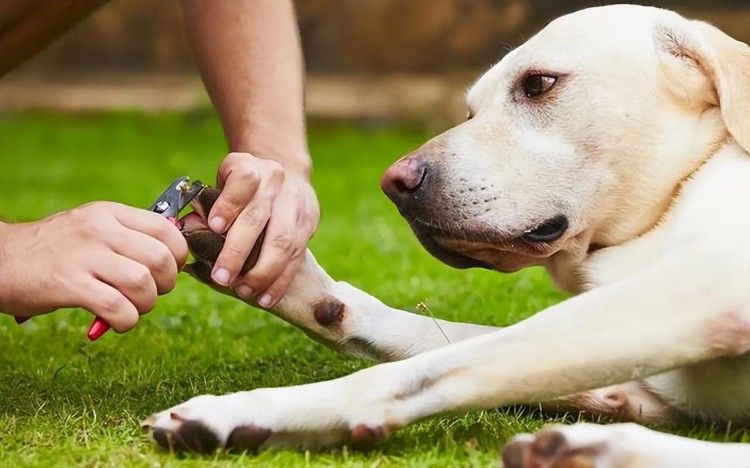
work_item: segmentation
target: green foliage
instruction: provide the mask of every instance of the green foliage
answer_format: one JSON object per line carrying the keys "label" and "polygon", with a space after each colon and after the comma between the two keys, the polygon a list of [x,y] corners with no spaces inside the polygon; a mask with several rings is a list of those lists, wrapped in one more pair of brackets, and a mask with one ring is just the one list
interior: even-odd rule
{"label": "green foliage", "polygon": [[[64,310],[17,326],[10,317],[0,317],[0,466],[222,466],[238,463],[261,466],[497,466],[500,444],[514,433],[535,430],[553,420],[529,409],[515,408],[477,412],[461,417],[433,418],[400,431],[375,451],[271,452],[255,456],[218,454],[212,457],[176,456],[154,447],[140,431],[138,421],[153,413],[201,393],[223,393],[259,387],[291,385],[334,378],[360,369],[368,363],[330,351],[274,317],[216,293],[184,276],[173,293],[161,298],[155,310],[143,318],[135,330],[125,335],[108,334],[97,343],[88,343],[84,335],[92,316],[82,310]],[[425,300],[435,317],[500,325],[512,323],[564,298],[551,285],[542,270],[533,269],[508,276],[477,270],[459,271],[448,268],[425,253],[379,188],[379,176],[392,161],[412,150],[429,136],[416,132],[387,129],[362,130],[351,126],[315,125],[309,135],[315,166],[313,181],[322,204],[322,222],[311,246],[319,262],[336,278],[346,280],[397,307],[417,312],[416,304]],[[211,182],[225,151],[221,130],[212,114],[197,113],[185,115],[100,114],[77,116],[28,114],[0,116],[0,216],[17,221],[32,220],[91,201],[107,199],[145,208],[176,175],[187,175]],[[747,434],[707,428],[691,434],[719,440],[747,438]]]}

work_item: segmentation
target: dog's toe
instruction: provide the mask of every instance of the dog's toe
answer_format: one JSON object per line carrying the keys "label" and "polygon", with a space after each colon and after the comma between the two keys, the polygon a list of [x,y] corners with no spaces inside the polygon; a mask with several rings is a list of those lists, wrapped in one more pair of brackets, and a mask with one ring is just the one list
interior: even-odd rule
{"label": "dog's toe", "polygon": [[140,427],[145,430],[148,430],[152,428],[156,422],[156,415],[151,415],[145,419],[140,422]]}
{"label": "dog's toe", "polygon": [[526,438],[516,438],[505,445],[502,455],[503,468],[525,468],[525,463],[531,442],[531,441]]}
{"label": "dog's toe", "polygon": [[597,452],[583,447],[572,447],[563,431],[553,429],[543,431],[533,436],[527,435],[518,436],[512,440],[504,447],[502,457],[503,467],[508,468],[593,468],[597,466]]}
{"label": "dog's toe", "polygon": [[548,430],[538,434],[530,446],[533,456],[541,461],[548,463],[566,453],[568,449],[568,445],[565,437],[562,432],[555,430]]}

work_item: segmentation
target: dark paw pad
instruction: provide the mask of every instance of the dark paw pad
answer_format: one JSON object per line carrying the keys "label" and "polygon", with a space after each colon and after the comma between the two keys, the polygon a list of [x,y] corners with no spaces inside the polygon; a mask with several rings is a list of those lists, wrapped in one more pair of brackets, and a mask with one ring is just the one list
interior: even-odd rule
{"label": "dark paw pad", "polygon": [[565,437],[560,431],[550,430],[539,433],[531,446],[531,448],[535,456],[544,459],[551,459],[568,450],[567,442]]}
{"label": "dark paw pad", "polygon": [[362,424],[358,424],[352,429],[351,436],[351,442],[352,446],[361,449],[369,448],[383,441],[388,437],[388,430],[382,426],[372,427]]}
{"label": "dark paw pad", "polygon": [[188,420],[182,423],[176,431],[169,431],[157,428],[153,430],[152,435],[153,439],[162,447],[171,451],[178,452],[184,452],[211,453],[217,450],[221,444],[215,433],[201,422]]}
{"label": "dark paw pad", "polygon": [[215,262],[223,247],[226,240],[224,236],[207,229],[202,229],[189,232],[182,232],[185,238],[190,251],[197,260],[203,261],[209,263]]}
{"label": "dark paw pad", "polygon": [[[189,265],[185,270],[200,280],[206,283],[211,283],[211,273],[214,264],[224,246],[226,239],[224,235],[221,235],[207,229],[201,229],[189,232],[183,231],[189,250],[195,259],[195,262]],[[252,268],[257,261],[260,254],[260,249],[264,239],[265,231],[262,231],[248,257],[240,270],[240,274],[244,274]]]}
{"label": "dark paw pad", "polygon": [[253,425],[248,425],[235,428],[231,433],[227,441],[227,449],[239,452],[257,452],[258,448],[271,436],[272,432],[270,429],[258,427]]}

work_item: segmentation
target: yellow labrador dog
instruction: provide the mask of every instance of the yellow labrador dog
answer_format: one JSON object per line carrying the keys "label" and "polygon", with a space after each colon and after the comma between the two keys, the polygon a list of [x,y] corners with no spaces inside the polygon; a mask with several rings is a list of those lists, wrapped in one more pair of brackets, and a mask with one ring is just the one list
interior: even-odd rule
{"label": "yellow labrador dog", "polygon": [[[483,75],[468,93],[469,119],[396,162],[386,173],[381,184],[426,248],[443,261],[459,268],[477,266],[506,272],[532,265],[544,265],[559,286],[578,295],[505,329],[441,321],[451,345],[430,319],[393,309],[346,283],[332,281],[309,254],[287,297],[272,311],[330,347],[388,362],[336,380],[286,388],[260,389],[221,396],[199,396],[144,421],[157,443],[187,450],[210,451],[220,447],[246,449],[373,443],[411,422],[440,413],[539,401],[632,421],[669,423],[688,416],[716,422],[750,420],[750,83],[750,48],[707,24],[656,8],[621,5],[588,9],[557,19]],[[696,442],[626,423],[609,425],[577,424],[517,437],[506,446],[503,460],[508,467],[576,466],[750,467],[750,445]]]}

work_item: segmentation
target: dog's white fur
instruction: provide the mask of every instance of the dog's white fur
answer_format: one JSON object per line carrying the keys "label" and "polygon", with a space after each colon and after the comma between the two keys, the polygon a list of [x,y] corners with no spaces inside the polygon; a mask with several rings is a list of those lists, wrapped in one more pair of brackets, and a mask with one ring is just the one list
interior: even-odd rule
{"label": "dog's white fur", "polygon": [[[148,419],[149,427],[175,433],[186,419],[201,421],[224,443],[236,426],[271,429],[262,447],[330,445],[350,441],[353,428],[369,428],[379,435],[436,413],[538,401],[637,420],[668,422],[687,415],[713,421],[750,421],[750,74],[750,49],[703,22],[690,21],[666,10],[633,6],[610,6],[584,10],[556,20],[488,71],[468,93],[468,105],[473,118],[428,142],[418,154],[439,166],[445,183],[433,194],[445,204],[440,209],[464,231],[508,233],[503,243],[437,238],[439,245],[504,271],[532,264],[544,264],[558,285],[580,294],[504,330],[440,321],[451,345],[431,319],[392,309],[349,285],[331,280],[309,254],[286,299],[273,311],[329,346],[389,362],[336,380],[288,388],[262,389],[222,396],[200,396]],[[568,454],[585,454],[598,466],[750,466],[750,445],[704,443],[656,433],[639,426],[622,424],[609,426],[577,425],[558,428],[566,442],[544,463],[565,460]],[[510,235],[558,214],[565,214],[571,223],[562,239],[532,253]],[[561,76],[549,96],[533,102],[518,92],[519,79],[531,70]],[[450,204],[448,195],[462,187],[484,187],[495,196],[476,204]],[[317,322],[312,311],[321,304],[344,303],[343,315],[334,324]],[[523,463],[537,463],[533,436],[522,436],[511,444]]]}

